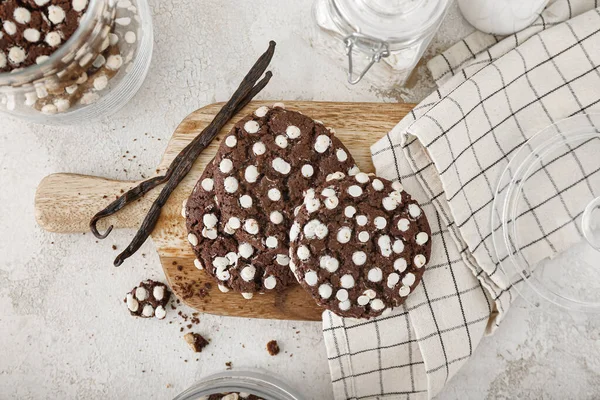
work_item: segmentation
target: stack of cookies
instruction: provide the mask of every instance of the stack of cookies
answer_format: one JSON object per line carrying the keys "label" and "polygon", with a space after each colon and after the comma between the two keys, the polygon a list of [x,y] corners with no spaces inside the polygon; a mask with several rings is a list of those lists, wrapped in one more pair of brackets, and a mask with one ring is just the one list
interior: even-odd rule
{"label": "stack of cookies", "polygon": [[429,226],[422,210],[400,185],[360,172],[349,152],[334,134],[334,130],[298,112],[288,111],[278,102],[272,108],[262,107],[240,121],[224,139],[216,156],[207,167],[184,206],[183,214],[187,221],[188,239],[197,257],[195,264],[197,268],[206,270],[216,281],[221,291],[236,291],[249,300],[256,293],[283,290],[297,281],[323,306],[340,315],[361,318],[378,316],[401,304],[419,283],[431,250]]}

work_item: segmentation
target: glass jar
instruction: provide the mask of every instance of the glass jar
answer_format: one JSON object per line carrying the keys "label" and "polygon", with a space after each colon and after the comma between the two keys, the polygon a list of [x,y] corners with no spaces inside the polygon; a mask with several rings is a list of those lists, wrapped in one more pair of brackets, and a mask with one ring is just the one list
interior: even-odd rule
{"label": "glass jar", "polygon": [[302,400],[303,398],[295,391],[283,382],[265,372],[253,371],[227,371],[209,376],[178,395],[174,400],[206,400],[210,395],[226,393],[245,393],[254,395],[265,400]]}
{"label": "glass jar", "polygon": [[125,105],[141,87],[150,66],[153,44],[153,34],[150,10],[147,0],[89,0],[88,7],[73,35],[43,62],[22,69],[0,74],[0,111],[30,122],[49,124],[74,124],[110,115]]}
{"label": "glass jar", "polygon": [[403,85],[418,62],[442,22],[451,0],[316,0],[313,6],[313,16],[317,28],[312,36],[313,44],[317,51],[332,57],[338,62],[348,64],[348,82],[355,85],[364,77],[374,85],[383,89],[388,89],[394,86]]}

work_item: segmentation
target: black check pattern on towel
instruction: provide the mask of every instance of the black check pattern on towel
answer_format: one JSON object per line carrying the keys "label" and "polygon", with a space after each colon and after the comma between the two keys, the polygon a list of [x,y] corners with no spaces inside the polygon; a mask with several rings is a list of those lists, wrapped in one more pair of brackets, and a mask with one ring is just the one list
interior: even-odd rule
{"label": "black check pattern on towel", "polygon": [[[402,182],[404,188],[419,201],[431,224],[433,245],[432,252],[422,283],[408,298],[406,304],[389,315],[370,321],[345,319],[325,311],[323,328],[336,399],[426,399],[435,396],[470,357],[484,335],[496,329],[515,298],[515,287],[521,279],[505,276],[498,264],[491,240],[493,232],[489,219],[498,177],[519,147],[535,132],[559,119],[593,110],[600,104],[600,13],[591,0],[557,0],[548,7],[533,26],[506,39],[476,32],[428,64],[441,85],[371,149],[378,175]],[[600,154],[600,140],[589,140],[550,160],[532,173],[550,184],[538,193],[525,193],[526,203],[519,217],[528,222],[530,242],[522,245],[531,264],[550,253],[562,251],[580,237],[576,223],[581,207],[570,200],[574,194],[600,190],[600,168],[589,169],[580,161],[593,154]],[[578,172],[579,179],[565,181],[556,170],[566,167]],[[544,218],[550,209],[562,211],[561,223]]]}

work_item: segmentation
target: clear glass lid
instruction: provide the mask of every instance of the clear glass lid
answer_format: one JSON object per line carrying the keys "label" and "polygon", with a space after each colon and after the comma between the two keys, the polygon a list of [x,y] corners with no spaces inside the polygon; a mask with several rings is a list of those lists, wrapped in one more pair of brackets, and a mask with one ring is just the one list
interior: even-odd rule
{"label": "clear glass lid", "polygon": [[600,313],[600,113],[567,118],[545,128],[530,139],[517,150],[499,180],[491,219],[494,244],[498,263],[523,297],[536,307],[560,308],[585,312]]}

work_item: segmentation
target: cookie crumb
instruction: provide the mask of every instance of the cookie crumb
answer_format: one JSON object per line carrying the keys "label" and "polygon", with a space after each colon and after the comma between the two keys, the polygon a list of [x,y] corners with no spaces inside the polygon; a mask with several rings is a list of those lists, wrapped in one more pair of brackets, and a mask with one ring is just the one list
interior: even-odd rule
{"label": "cookie crumb", "polygon": [[232,362],[230,361],[226,362],[225,364],[227,368],[225,369],[230,370],[232,369]]}
{"label": "cookie crumb", "polygon": [[113,250],[117,250],[117,246],[113,244],[112,247]]}
{"label": "cookie crumb", "polygon": [[267,350],[271,356],[274,356],[280,353],[280,349],[276,340],[272,340],[268,342],[266,346]]}
{"label": "cookie crumb", "polygon": [[191,349],[195,352],[201,352],[203,348],[207,346],[209,342],[201,335],[196,333],[188,332],[190,333],[185,334],[183,339],[187,342]]}

